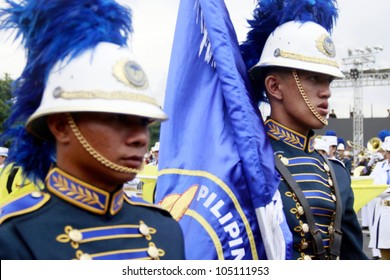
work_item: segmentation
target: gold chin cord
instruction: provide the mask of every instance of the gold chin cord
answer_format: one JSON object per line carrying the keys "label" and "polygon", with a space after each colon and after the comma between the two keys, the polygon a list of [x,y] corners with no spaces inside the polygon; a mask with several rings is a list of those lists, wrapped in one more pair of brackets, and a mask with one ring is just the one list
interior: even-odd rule
{"label": "gold chin cord", "polygon": [[103,165],[110,169],[123,173],[139,173],[141,170],[136,169],[118,165],[110,161],[96,151],[87,141],[83,136],[79,130],[72,117],[71,114],[65,114],[67,115],[68,123],[70,126],[74,134],[84,149],[94,158]]}
{"label": "gold chin cord", "polygon": [[313,106],[310,102],[304,90],[300,81],[297,73],[295,69],[292,69],[292,73],[298,88],[300,93],[304,100],[306,104],[315,117],[319,120],[325,125],[328,125],[328,121],[323,117],[315,110]]}

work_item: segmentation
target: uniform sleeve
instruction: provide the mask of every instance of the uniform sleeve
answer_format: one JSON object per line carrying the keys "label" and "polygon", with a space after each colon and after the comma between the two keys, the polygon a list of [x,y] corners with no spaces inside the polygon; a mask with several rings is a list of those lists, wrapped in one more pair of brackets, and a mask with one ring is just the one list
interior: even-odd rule
{"label": "uniform sleeve", "polygon": [[338,163],[331,162],[335,171],[342,201],[343,209],[343,213],[341,225],[342,237],[342,242],[340,252],[340,259],[349,260],[359,260],[368,259],[363,250],[363,238],[362,231],[355,212],[353,207],[354,203],[354,195],[351,186],[351,179],[349,174],[345,167]]}

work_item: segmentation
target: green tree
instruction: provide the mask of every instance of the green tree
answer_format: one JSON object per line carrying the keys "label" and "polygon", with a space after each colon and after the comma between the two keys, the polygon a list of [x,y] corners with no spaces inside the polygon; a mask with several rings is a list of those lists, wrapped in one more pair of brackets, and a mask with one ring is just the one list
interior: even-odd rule
{"label": "green tree", "polygon": [[154,124],[149,127],[150,131],[150,138],[149,151],[151,147],[154,146],[155,142],[159,141],[160,132],[161,124],[159,123],[155,123],[157,124]]}
{"label": "green tree", "polygon": [[11,89],[11,85],[13,81],[10,77],[9,74],[5,74],[3,79],[0,78],[0,135],[3,131],[3,124],[4,122],[8,117],[10,113],[11,103],[11,96],[12,98]]}

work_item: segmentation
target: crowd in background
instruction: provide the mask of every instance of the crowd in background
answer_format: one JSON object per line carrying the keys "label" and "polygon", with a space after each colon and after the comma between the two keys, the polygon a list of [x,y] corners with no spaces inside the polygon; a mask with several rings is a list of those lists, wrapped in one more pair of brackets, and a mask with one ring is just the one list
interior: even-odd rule
{"label": "crowd in background", "polygon": [[366,147],[359,147],[361,151],[354,151],[352,147],[346,145],[343,139],[337,137],[335,131],[329,131],[329,135],[320,135],[315,138],[315,148],[321,153],[325,154],[329,157],[338,159],[343,163],[353,178],[364,176],[372,177],[373,183],[379,185],[381,184],[389,186],[382,194],[363,206],[360,212],[362,229],[367,230],[370,237],[370,241],[368,245],[372,252],[373,259],[389,259],[390,244],[388,240],[390,236],[390,227],[386,225],[390,224],[390,131],[384,130],[378,133],[378,137],[371,138]]}

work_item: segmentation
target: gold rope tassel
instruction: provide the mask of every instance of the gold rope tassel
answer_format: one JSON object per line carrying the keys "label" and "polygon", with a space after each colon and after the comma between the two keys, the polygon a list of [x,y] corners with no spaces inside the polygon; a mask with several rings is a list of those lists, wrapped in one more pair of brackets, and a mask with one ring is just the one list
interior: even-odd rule
{"label": "gold rope tassel", "polygon": [[83,136],[79,130],[72,117],[71,114],[65,114],[67,115],[68,123],[74,134],[84,149],[94,158],[103,165],[110,169],[123,173],[139,173],[141,170],[136,169],[118,165],[110,161],[96,151],[87,141]]}
{"label": "gold rope tassel", "polygon": [[305,102],[308,107],[315,117],[319,120],[325,125],[328,125],[328,121],[324,118],[315,110],[313,106],[310,102],[304,90],[300,81],[297,73],[295,69],[292,69],[293,76],[295,80],[298,87],[299,91]]}

